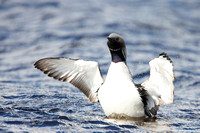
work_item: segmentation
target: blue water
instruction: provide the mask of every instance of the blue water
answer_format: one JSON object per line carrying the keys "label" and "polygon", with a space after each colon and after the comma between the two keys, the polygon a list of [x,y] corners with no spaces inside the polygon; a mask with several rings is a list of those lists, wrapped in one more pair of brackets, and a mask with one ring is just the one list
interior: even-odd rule
{"label": "blue water", "polygon": [[[200,132],[200,24],[200,0],[156,0],[152,1],[142,0],[112,0],[108,1],[104,0],[99,1],[89,0],[80,1],[76,0],[71,1],[47,0],[42,1],[38,0],[31,1],[25,0],[0,0],[0,132],[110,132],[114,131],[119,132],[139,132],[156,131],[189,132]],[[159,55],[160,52],[167,52],[174,62],[174,70],[176,78],[175,83],[175,98],[173,104],[161,106],[158,114],[158,118],[154,121],[143,122],[131,121],[124,121],[105,119],[105,115],[102,110],[99,104],[91,104],[85,95],[80,92],[70,84],[57,81],[48,77],[38,70],[33,67],[34,62],[41,58],[48,57],[66,57],[97,61],[105,78],[110,62],[110,55],[106,45],[106,36],[112,32],[116,32],[123,36],[127,45],[128,59],[127,63],[132,73],[135,82],[140,83],[144,81],[148,78],[149,70],[148,62]]]}

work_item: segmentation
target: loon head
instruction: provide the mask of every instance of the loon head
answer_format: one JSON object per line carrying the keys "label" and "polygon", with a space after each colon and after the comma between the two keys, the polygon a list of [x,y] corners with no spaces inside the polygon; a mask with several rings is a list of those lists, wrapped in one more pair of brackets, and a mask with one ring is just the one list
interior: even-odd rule
{"label": "loon head", "polygon": [[112,58],[112,62],[116,62],[115,63],[124,61],[125,63],[126,61],[126,49],[125,42],[121,36],[115,33],[111,33],[107,38],[108,39],[107,44],[111,54]]}

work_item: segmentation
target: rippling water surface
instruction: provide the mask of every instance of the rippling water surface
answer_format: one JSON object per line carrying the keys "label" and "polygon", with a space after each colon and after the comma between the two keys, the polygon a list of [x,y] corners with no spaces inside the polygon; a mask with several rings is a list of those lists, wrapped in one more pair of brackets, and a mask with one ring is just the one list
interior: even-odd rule
{"label": "rippling water surface", "polygon": [[[144,132],[149,131],[200,132],[200,35],[200,0],[161,0],[149,1],[145,0],[123,1],[124,0],[96,1],[91,0],[79,1],[37,0],[32,1],[22,0],[0,0],[0,132],[60,132],[64,131],[69,132],[99,132],[120,131],[133,132],[137,131]],[[176,78],[175,83],[175,99],[173,104],[160,107],[158,114],[158,120],[142,122],[138,121],[124,121],[105,119],[105,116],[99,104],[91,104],[85,96],[70,84],[57,81],[48,77],[33,67],[33,63],[41,58],[48,57],[67,57],[98,61],[105,78],[110,62],[110,56],[106,44],[106,36],[112,32],[116,32],[122,35],[126,41],[127,45],[128,59],[128,64],[136,83],[140,83],[148,78],[149,70],[148,62],[162,52],[167,52],[174,62],[174,69]]]}

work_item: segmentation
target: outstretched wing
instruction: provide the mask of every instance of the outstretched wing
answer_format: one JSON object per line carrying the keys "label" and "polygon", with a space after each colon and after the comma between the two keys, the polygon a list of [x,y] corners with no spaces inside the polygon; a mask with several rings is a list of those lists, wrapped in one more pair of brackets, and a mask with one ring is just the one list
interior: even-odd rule
{"label": "outstretched wing", "polygon": [[150,75],[149,79],[145,81],[142,85],[148,93],[154,100],[156,103],[156,105],[170,104],[173,103],[174,91],[174,86],[173,82],[174,80],[173,65],[172,61],[166,53],[161,53],[158,58],[153,59],[149,64],[150,66]]}
{"label": "outstretched wing", "polygon": [[78,60],[74,59],[62,58],[43,58],[45,59],[38,60],[34,65],[34,66],[42,71],[49,76],[59,80],[62,81],[66,81],[72,84],[76,87],[80,89],[90,100],[92,103],[98,102],[97,93],[98,90],[104,81],[101,74],[99,67],[97,62],[91,61]]}

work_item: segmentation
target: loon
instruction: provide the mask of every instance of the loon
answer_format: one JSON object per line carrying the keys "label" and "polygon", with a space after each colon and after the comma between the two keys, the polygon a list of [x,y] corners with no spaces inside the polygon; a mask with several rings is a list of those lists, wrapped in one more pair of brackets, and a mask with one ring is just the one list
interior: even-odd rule
{"label": "loon", "polygon": [[125,42],[121,36],[115,33],[111,33],[107,38],[107,45],[109,49],[111,55],[112,61],[108,70],[107,75],[105,81],[104,80],[97,62],[93,61],[88,61],[79,59],[63,58],[59,57],[55,58],[44,58],[37,61],[34,65],[37,69],[39,69],[49,76],[64,82],[66,81],[70,83],[82,91],[89,99],[93,103],[97,103],[99,102],[103,109],[106,116],[111,118],[128,117],[134,118],[147,117],[156,117],[158,109],[160,105],[169,104],[173,103],[174,93],[174,83],[173,62],[167,54],[163,52],[158,57],[154,59],[149,62],[150,68],[150,75],[148,79],[144,82],[140,84],[135,84],[126,62],[126,49]]}

